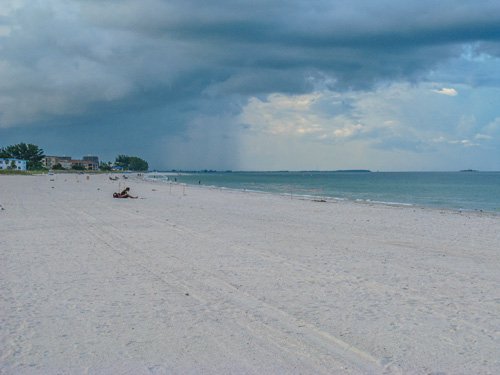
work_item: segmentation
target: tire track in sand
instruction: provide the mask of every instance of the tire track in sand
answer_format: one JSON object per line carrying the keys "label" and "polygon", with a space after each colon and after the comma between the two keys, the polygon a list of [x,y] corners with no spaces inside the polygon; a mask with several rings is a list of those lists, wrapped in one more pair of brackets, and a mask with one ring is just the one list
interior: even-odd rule
{"label": "tire track in sand", "polygon": [[[189,291],[189,295],[210,308],[211,313],[217,315],[221,313],[228,314],[242,328],[272,344],[280,350],[285,350],[322,364],[325,369],[336,368],[347,372],[374,373],[390,372],[391,366],[381,366],[378,360],[365,351],[355,347],[327,332],[320,330],[315,326],[265,302],[250,294],[239,289],[218,277],[212,272],[172,255],[167,255],[169,265],[176,270],[189,269],[194,275],[187,280],[185,276],[159,269],[157,259],[152,258],[150,254],[126,240],[126,233],[112,225],[102,222],[87,212],[75,210],[75,215],[68,215],[69,220],[82,214],[89,218],[83,226],[90,234],[102,240],[113,251],[137,265],[157,279],[181,290]],[[175,227],[170,229],[182,234],[191,234],[183,228]],[[332,370],[326,370],[327,374]]]}

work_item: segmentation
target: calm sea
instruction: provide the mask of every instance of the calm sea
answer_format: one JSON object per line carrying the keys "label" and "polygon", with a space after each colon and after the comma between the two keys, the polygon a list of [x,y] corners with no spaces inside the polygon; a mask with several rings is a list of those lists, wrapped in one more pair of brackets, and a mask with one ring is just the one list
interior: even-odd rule
{"label": "calm sea", "polygon": [[500,172],[228,172],[224,173],[200,173],[172,175],[153,174],[156,178],[172,180],[176,178],[178,183],[197,184],[243,190],[248,190],[317,198],[340,199],[377,202],[389,204],[401,204],[462,210],[479,210],[500,213]]}

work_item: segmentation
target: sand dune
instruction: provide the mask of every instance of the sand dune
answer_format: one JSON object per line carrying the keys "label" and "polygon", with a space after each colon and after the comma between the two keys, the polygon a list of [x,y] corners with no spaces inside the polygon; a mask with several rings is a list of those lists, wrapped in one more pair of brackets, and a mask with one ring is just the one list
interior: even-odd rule
{"label": "sand dune", "polygon": [[[147,182],[135,178],[110,182],[107,176],[67,175],[47,176],[0,176],[0,348],[0,373],[35,373],[220,374],[305,373],[316,374],[449,373],[500,374],[500,216],[343,202],[325,203],[262,194]],[[112,193],[126,184],[143,199],[112,199]]]}

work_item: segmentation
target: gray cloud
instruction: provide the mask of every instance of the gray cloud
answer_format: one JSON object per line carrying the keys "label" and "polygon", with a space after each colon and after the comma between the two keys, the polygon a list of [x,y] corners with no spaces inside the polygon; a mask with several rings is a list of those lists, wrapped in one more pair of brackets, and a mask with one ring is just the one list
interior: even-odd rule
{"label": "gray cloud", "polygon": [[3,24],[10,28],[10,34],[0,38],[2,53],[2,111],[4,123],[33,122],[40,116],[83,113],[96,102],[104,103],[161,91],[167,103],[173,92],[195,97],[204,92],[225,94],[232,93],[305,92],[311,88],[307,80],[308,75],[320,72],[336,79],[337,87],[365,88],[378,80],[398,78],[414,79],[419,73],[460,52],[458,45],[479,40],[489,41],[487,51],[494,51],[500,36],[500,6],[490,1],[479,7],[477,2],[463,2],[461,6],[452,1],[440,2],[439,7],[429,1],[402,5],[391,1],[378,2],[375,7],[371,2],[355,1],[346,5],[340,2],[320,1],[314,3],[299,1],[217,1],[213,2],[148,0],[140,3],[132,1],[29,2],[3,16]]}
{"label": "gray cloud", "polygon": [[[322,88],[341,92],[347,90],[367,90],[377,83],[397,80],[414,82],[429,78],[429,73],[464,54],[464,46],[468,46],[472,59],[481,55],[500,56],[500,3],[491,1],[421,1],[416,2],[377,1],[311,1],[296,0],[236,1],[218,0],[209,2],[148,0],[142,1],[41,1],[9,1],[0,12],[0,132],[19,126],[76,124],[92,120],[104,127],[111,127],[126,113],[152,111],[151,119],[137,125],[156,136],[192,132],[193,123],[213,122],[214,112],[224,110],[237,114],[249,97],[274,93],[301,94]],[[489,68],[469,78],[468,84],[500,84],[488,78],[498,73],[493,62]],[[465,59],[454,65],[453,79],[460,79]],[[230,122],[229,116],[222,115],[220,122]]]}

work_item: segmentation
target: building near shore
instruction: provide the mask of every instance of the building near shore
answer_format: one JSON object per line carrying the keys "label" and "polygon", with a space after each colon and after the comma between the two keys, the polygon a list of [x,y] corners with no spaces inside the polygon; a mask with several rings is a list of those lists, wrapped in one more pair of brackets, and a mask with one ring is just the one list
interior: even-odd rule
{"label": "building near shore", "polygon": [[13,158],[0,158],[0,170],[8,170],[6,169],[15,170],[27,170],[27,161],[25,160]]}
{"label": "building near shore", "polygon": [[72,160],[70,161],[71,165],[70,169],[74,167],[74,166],[81,167],[82,167],[87,170],[98,170],[99,168],[99,164],[93,161],[82,159],[84,160]]}
{"label": "building near shore", "polygon": [[51,169],[57,164],[61,164],[62,167],[66,169],[67,167],[71,168],[71,163],[70,165],[71,157],[69,156],[45,156],[42,161],[45,168]]}
{"label": "building near shore", "polygon": [[95,164],[99,165],[99,158],[98,156],[86,155],[88,156],[83,156],[82,160],[85,161],[93,162]]}
{"label": "building near shore", "polygon": [[80,160],[76,160],[69,156],[47,156],[43,159],[43,163],[46,168],[51,169],[55,166],[59,164],[62,168],[67,169],[73,169],[74,166],[83,168],[87,170],[99,170],[99,160],[98,156],[85,156]]}

